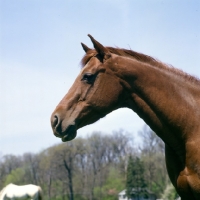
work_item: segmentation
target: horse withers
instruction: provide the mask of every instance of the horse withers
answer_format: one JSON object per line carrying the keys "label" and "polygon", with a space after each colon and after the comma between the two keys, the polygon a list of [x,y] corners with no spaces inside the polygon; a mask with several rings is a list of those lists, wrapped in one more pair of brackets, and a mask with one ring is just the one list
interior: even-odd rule
{"label": "horse withers", "polygon": [[34,200],[42,200],[42,190],[40,186],[32,185],[33,184],[19,186],[11,183],[4,188],[3,189],[0,193],[0,200]]}
{"label": "horse withers", "polygon": [[105,47],[97,41],[90,35],[88,35],[93,43],[94,49],[90,49],[86,45],[81,44],[86,53],[82,60],[82,70],[68,92],[58,105],[53,113],[51,117],[51,124],[55,136],[62,138],[63,142],[71,140],[76,137],[78,129],[94,122],[116,109],[126,107],[131,109],[138,114],[165,143],[166,165],[170,179],[179,194],[183,200],[194,200],[200,199],[200,126],[199,120],[200,118],[200,81],[197,79],[179,70],[169,66],[151,57],[131,50],[109,47]]}

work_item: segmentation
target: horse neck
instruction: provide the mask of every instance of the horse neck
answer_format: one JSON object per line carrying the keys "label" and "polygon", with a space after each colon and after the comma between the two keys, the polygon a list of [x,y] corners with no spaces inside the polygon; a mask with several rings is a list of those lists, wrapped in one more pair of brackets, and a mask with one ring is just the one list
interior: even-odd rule
{"label": "horse neck", "polygon": [[[170,70],[165,66],[156,66],[131,59],[123,59],[122,57],[121,63],[118,59],[118,66],[114,66],[118,68],[119,75],[125,88],[129,94],[129,98],[125,104],[134,111],[162,138],[164,142],[171,146],[175,146],[181,141],[186,140],[188,135],[188,131],[193,131],[194,125],[196,122],[195,114],[200,115],[196,110],[198,102],[195,98],[196,94],[200,95],[199,85],[190,81],[186,81],[185,77]],[[189,117],[190,121],[190,124],[187,123]]]}

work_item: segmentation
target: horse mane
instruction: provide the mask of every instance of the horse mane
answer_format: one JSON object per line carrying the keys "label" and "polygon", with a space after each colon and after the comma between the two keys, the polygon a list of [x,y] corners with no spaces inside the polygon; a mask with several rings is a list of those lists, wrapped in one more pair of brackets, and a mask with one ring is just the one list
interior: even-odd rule
{"label": "horse mane", "polygon": [[[173,66],[163,63],[160,61],[150,56],[131,50],[127,49],[110,47],[105,47],[112,53],[120,56],[127,57],[132,59],[136,59],[137,61],[152,65],[159,68],[163,69],[167,71],[172,72],[177,75],[182,77],[191,82],[199,83],[200,85],[200,80],[197,78],[186,73],[179,69],[173,67]],[[96,50],[94,49],[90,49],[84,56],[81,61],[81,65],[83,68],[90,59],[92,57],[97,54]]]}
{"label": "horse mane", "polygon": [[[121,56],[128,57],[133,59],[134,58],[139,61],[145,62],[149,63],[147,62],[156,62],[156,59],[153,58],[147,55],[130,50],[121,48],[107,47],[106,46],[111,53]],[[81,64],[83,68],[85,65],[89,60],[89,59],[97,53],[95,49],[90,49],[85,55],[82,59]]]}

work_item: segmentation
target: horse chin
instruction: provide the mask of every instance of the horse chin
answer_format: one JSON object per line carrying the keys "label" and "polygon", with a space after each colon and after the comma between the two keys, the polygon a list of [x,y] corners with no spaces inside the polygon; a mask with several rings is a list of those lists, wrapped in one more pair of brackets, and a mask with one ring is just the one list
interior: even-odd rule
{"label": "horse chin", "polygon": [[62,138],[62,142],[65,142],[73,140],[76,136],[77,134],[77,132],[72,133],[68,134],[63,137]]}
{"label": "horse chin", "polygon": [[76,137],[77,133],[76,127],[72,125],[72,126],[69,127],[66,132],[62,138],[62,142],[65,142],[70,141],[74,139]]}

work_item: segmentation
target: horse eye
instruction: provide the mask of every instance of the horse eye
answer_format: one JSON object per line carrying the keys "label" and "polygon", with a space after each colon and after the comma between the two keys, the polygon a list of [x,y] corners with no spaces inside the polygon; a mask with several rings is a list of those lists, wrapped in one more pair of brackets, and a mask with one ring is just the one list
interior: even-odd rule
{"label": "horse eye", "polygon": [[84,74],[81,80],[87,82],[89,84],[93,83],[95,79],[95,75],[93,74],[87,73],[85,74]]}

